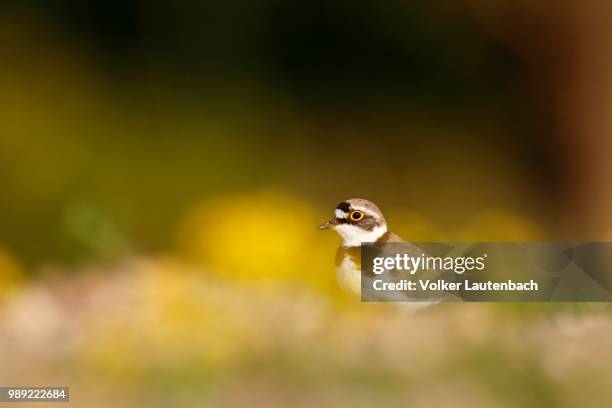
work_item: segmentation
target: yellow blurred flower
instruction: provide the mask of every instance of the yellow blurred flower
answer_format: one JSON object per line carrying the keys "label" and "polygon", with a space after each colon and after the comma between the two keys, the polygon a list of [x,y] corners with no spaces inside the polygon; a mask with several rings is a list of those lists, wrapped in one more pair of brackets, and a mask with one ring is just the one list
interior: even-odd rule
{"label": "yellow blurred flower", "polygon": [[255,281],[304,280],[309,281],[316,286],[323,284],[328,287],[335,282],[333,263],[336,237],[316,230],[316,226],[322,221],[312,208],[303,201],[284,194],[272,192],[259,193],[211,198],[196,206],[185,217],[179,228],[179,244],[182,250],[192,260],[223,276],[234,279]]}

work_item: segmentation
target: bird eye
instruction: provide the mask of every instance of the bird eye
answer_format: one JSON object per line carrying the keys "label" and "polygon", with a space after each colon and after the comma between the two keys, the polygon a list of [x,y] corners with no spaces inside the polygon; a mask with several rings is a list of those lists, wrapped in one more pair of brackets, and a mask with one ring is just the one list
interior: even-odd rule
{"label": "bird eye", "polygon": [[360,211],[352,211],[349,216],[352,221],[359,221],[364,217],[364,213]]}

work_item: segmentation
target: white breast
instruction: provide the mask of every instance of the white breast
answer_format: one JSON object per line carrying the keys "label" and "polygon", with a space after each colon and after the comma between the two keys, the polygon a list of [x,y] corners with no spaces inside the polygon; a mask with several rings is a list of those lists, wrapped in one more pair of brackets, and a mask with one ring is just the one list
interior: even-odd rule
{"label": "white breast", "polygon": [[342,289],[352,293],[358,296],[361,296],[361,271],[348,254],[346,254],[340,264],[336,269],[337,279]]}

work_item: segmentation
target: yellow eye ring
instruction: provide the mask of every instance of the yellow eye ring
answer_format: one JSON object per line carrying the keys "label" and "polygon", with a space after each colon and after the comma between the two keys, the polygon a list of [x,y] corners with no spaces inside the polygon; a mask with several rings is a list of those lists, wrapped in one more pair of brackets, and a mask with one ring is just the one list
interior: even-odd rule
{"label": "yellow eye ring", "polygon": [[349,214],[349,218],[353,221],[359,221],[364,218],[364,213],[356,210],[357,211],[353,211]]}

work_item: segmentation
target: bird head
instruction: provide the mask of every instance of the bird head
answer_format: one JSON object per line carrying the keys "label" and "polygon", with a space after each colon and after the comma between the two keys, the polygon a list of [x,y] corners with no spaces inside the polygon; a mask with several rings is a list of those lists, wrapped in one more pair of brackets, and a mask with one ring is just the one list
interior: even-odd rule
{"label": "bird head", "polygon": [[342,246],[347,247],[351,247],[360,246],[362,242],[374,242],[387,232],[387,225],[384,216],[378,207],[373,203],[364,199],[353,198],[342,202],[337,206],[334,212],[334,217],[330,220],[320,225],[317,229],[333,229],[342,237]]}

